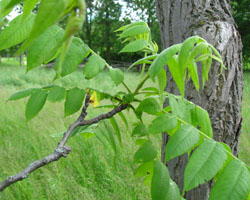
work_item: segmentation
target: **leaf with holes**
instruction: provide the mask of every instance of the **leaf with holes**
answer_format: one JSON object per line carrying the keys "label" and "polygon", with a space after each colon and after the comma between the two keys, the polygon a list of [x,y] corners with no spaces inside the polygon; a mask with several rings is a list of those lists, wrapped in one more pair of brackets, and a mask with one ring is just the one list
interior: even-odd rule
{"label": "leaf with holes", "polygon": [[200,130],[204,133],[211,138],[213,137],[213,135],[211,123],[209,116],[207,111],[200,107],[196,106],[196,113],[198,121],[199,127],[200,125]]}
{"label": "leaf with holes", "polygon": [[151,141],[148,141],[144,143],[136,152],[134,156],[134,163],[139,163],[148,162],[154,159],[157,155],[157,151],[155,147],[152,143]]}
{"label": "leaf with holes", "polygon": [[141,123],[140,123],[138,124],[134,127],[134,128],[132,132],[132,136],[141,136],[139,137],[147,135],[148,133],[147,129],[145,125]]}

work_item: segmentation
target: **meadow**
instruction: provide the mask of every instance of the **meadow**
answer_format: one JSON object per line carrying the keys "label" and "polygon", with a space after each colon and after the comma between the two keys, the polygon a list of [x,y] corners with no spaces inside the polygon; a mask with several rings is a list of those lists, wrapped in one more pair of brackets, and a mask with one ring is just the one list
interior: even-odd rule
{"label": "meadow", "polygon": [[[44,200],[48,199],[59,200],[74,199],[97,200],[145,200],[150,199],[150,191],[148,187],[143,184],[143,179],[134,177],[135,168],[132,164],[133,154],[136,149],[135,141],[128,135],[132,133],[130,127],[127,129],[122,120],[116,118],[121,126],[123,142],[123,146],[118,148],[116,155],[111,148],[107,148],[95,137],[86,140],[80,135],[71,138],[68,144],[73,149],[68,158],[50,164],[38,170],[30,175],[28,179],[17,183],[10,187],[0,194],[0,200],[18,200],[29,199]],[[17,61],[9,60],[4,60],[4,64],[0,64],[0,176],[0,180],[4,179],[6,176],[15,174],[24,168],[31,162],[53,152],[60,138],[56,137],[51,137],[52,134],[65,131],[69,125],[77,118],[78,114],[63,118],[63,102],[54,104],[46,102],[45,106],[39,115],[27,124],[24,117],[26,99],[13,102],[6,102],[9,96],[18,90],[28,88],[49,85],[54,76],[53,70],[44,68],[40,68],[32,71],[25,75],[25,67],[17,66]],[[243,101],[243,128],[240,140],[240,151],[239,155],[242,160],[250,165],[250,135],[248,124],[250,117],[248,114],[250,110],[250,73],[244,73],[244,80],[245,83]],[[88,84],[92,87],[97,87],[105,91],[115,92],[123,89],[122,87],[116,88],[104,71]],[[54,83],[68,87],[76,86],[84,88],[87,87],[87,82],[84,80],[81,72],[78,71]],[[132,88],[138,79],[138,73],[126,73],[126,81]],[[94,116],[104,110],[89,109],[90,116]],[[128,116],[131,123],[135,122],[135,118],[133,114],[126,111],[124,114]],[[160,138],[156,138],[156,142],[160,143]]]}

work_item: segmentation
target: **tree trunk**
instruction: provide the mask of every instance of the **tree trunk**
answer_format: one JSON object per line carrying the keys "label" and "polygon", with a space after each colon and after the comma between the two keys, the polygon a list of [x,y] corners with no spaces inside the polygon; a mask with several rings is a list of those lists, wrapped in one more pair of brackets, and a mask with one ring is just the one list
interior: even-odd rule
{"label": "tree trunk", "polygon": [[[208,110],[211,119],[213,130],[215,140],[227,143],[231,147],[233,154],[238,155],[238,146],[239,136],[241,129],[241,111],[243,82],[242,59],[242,48],[241,39],[231,13],[231,8],[228,0],[156,0],[156,5],[162,38],[162,47],[166,48],[174,44],[183,42],[187,38],[193,35],[198,35],[204,38],[216,48],[220,53],[227,70],[224,70],[219,77],[220,67],[218,63],[214,62],[209,75],[209,80],[206,84],[204,89],[200,90],[198,95],[191,82],[187,83],[186,90],[186,98]],[[183,185],[183,175],[188,155],[184,155],[167,163],[171,175],[182,191]],[[187,200],[204,200],[208,199],[209,194],[212,183],[207,183],[189,192],[187,192],[185,196]],[[176,87],[168,73],[168,78],[167,91],[177,93]],[[165,157],[164,153],[165,145],[169,138],[166,134],[163,134],[162,155],[163,159]]]}

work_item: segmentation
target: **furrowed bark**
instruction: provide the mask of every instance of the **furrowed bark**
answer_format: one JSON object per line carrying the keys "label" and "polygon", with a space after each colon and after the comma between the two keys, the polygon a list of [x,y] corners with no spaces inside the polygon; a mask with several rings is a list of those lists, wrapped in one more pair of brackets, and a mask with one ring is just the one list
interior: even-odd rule
{"label": "furrowed bark", "polygon": [[[205,88],[200,90],[198,95],[194,88],[193,83],[188,82],[186,88],[186,98],[208,110],[211,120],[213,129],[214,137],[217,141],[222,141],[228,144],[231,148],[233,153],[237,156],[238,152],[238,144],[241,127],[241,112],[243,81],[242,58],[242,47],[241,40],[232,16],[229,0],[185,0],[181,1],[171,0],[156,0],[157,12],[161,31],[163,48],[166,48],[174,44],[183,42],[187,38],[193,35],[198,35],[204,38],[216,48],[219,52],[227,69],[219,76],[220,70],[220,65],[214,61],[209,76],[209,81],[206,83]],[[174,159],[167,163],[171,176],[180,187],[183,188],[183,175],[187,160],[187,155]],[[188,200],[204,200],[208,199],[211,183],[207,183],[187,193],[185,197]],[[168,72],[168,78],[167,91],[173,93],[178,93],[176,86]],[[169,138],[166,134],[163,134],[162,157],[163,162],[165,155],[165,146]]]}
{"label": "furrowed bark", "polygon": [[51,154],[39,160],[33,162],[26,168],[22,171],[15,175],[7,177],[6,179],[1,182],[0,183],[0,191],[2,191],[11,185],[17,182],[27,178],[29,174],[42,167],[52,162],[57,161],[62,157],[66,157],[71,151],[71,147],[65,145],[74,129],[79,126],[92,125],[90,124],[98,123],[99,121],[113,117],[116,114],[127,108],[127,104],[117,106],[112,110],[111,111],[104,114],[100,114],[100,115],[94,118],[88,120],[84,120],[87,115],[87,109],[89,105],[90,96],[88,93],[85,99],[85,104],[82,110],[81,114],[75,123],[71,124],[67,131],[65,132],[63,137],[59,143],[58,146],[55,151]]}

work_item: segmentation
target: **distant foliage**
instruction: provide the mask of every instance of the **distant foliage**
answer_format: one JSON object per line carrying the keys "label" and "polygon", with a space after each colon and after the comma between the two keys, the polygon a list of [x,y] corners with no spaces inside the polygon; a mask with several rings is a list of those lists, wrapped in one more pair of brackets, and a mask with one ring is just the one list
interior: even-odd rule
{"label": "distant foliage", "polygon": [[[41,88],[33,88],[19,92],[11,96],[8,100],[16,100],[29,97],[26,107],[25,115],[27,121],[32,120],[41,110],[47,100],[51,102],[64,101],[64,116],[70,116],[81,109],[84,101],[91,95],[90,102],[95,108],[113,108],[111,112],[102,115],[104,120],[95,119],[86,126],[77,126],[71,135],[83,134],[87,138],[95,136],[105,145],[110,147],[117,153],[117,144],[122,145],[122,138],[120,127],[113,113],[117,112],[127,126],[132,126],[131,137],[135,137],[138,148],[134,155],[134,163],[136,167],[136,177],[145,177],[145,183],[150,185],[152,200],[177,199],[183,199],[186,192],[212,179],[214,183],[209,200],[216,200],[232,199],[237,200],[247,200],[250,189],[250,168],[232,154],[231,150],[226,144],[213,140],[212,126],[207,111],[185,99],[185,82],[191,79],[197,91],[205,86],[213,59],[221,64],[221,70],[225,69],[220,55],[214,47],[199,36],[194,36],[187,39],[182,43],[172,46],[158,53],[158,46],[152,39],[150,28],[145,22],[136,22],[120,27],[117,31],[119,38],[125,44],[119,53],[144,52],[144,57],[132,64],[129,69],[139,64],[143,65],[138,85],[134,91],[128,87],[124,79],[124,74],[120,69],[116,69],[111,66],[98,54],[89,47],[80,38],[73,36],[80,31],[86,15],[85,4],[83,0],[41,0],[39,9],[36,15],[32,13],[27,14],[35,4],[26,2],[24,9],[29,10],[24,14],[19,16],[10,23],[0,34],[0,50],[22,43],[17,53],[28,50],[27,65],[27,72],[45,63],[55,60],[55,79],[66,76],[76,70],[85,57],[89,57],[83,69],[83,79],[93,79],[97,74],[106,69],[115,85],[123,85],[127,91],[113,94],[112,91],[101,91],[97,88],[79,87],[70,88],[54,85],[45,86]],[[165,131],[171,136],[165,150],[165,162],[187,153],[190,157],[184,173],[184,188],[179,188],[171,178],[165,163],[160,163],[158,154],[160,147],[153,143],[152,138]],[[181,95],[177,96],[166,92],[167,76],[164,68],[167,64]],[[1,0],[1,15],[6,15],[20,0]],[[138,120],[136,124],[131,124],[122,112],[125,108],[133,111]],[[57,24],[67,14],[69,17],[64,31]],[[158,86],[145,88],[144,84],[150,79],[157,82]],[[199,61],[202,65],[202,86],[200,82],[197,67]],[[144,115],[152,115],[154,119],[146,126]],[[170,105],[164,109],[163,104],[167,99]],[[109,100],[110,104],[102,104],[103,100]],[[145,70],[146,64],[150,65],[149,70]]]}

